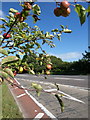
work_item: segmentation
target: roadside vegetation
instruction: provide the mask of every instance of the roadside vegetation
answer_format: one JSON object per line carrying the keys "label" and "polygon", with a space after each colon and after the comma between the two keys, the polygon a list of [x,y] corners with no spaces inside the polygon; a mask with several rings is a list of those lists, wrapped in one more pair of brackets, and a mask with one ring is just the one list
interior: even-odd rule
{"label": "roadside vegetation", "polygon": [[17,119],[18,118],[22,118],[21,120],[23,120],[22,115],[21,112],[20,112],[18,107],[15,101],[8,88],[6,83],[4,82],[2,85],[2,113],[3,119],[9,119],[7,118],[11,119],[16,118]]}

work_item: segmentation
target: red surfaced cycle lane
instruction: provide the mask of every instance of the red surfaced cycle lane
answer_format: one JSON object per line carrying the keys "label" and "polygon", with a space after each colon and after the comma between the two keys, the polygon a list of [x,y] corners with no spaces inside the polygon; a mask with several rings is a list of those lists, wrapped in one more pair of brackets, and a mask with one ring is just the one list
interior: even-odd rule
{"label": "red surfaced cycle lane", "polygon": [[[16,86],[13,86],[13,88],[10,84],[9,87],[9,88],[15,100],[19,107],[21,112],[22,112],[24,118],[30,118],[30,120],[32,119],[32,120],[37,118],[39,120],[40,118],[40,120],[44,118],[44,119],[48,118],[48,120],[50,120],[54,118],[55,120],[55,116],[51,113],[39,103],[37,104],[38,103],[34,101],[37,101],[31,98],[33,97],[30,97],[30,95],[27,90],[21,89]],[[14,83],[18,85],[20,85],[20,83],[18,81],[14,80]]]}

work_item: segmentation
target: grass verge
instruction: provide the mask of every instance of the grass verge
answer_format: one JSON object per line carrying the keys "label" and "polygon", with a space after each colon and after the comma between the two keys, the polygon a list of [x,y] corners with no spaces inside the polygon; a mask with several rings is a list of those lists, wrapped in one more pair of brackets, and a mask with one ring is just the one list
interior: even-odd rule
{"label": "grass verge", "polygon": [[10,118],[10,120],[14,118],[17,119],[15,118],[20,118],[20,120],[21,120],[22,117],[22,120],[23,120],[23,118],[21,112],[20,112],[18,107],[9,89],[8,88],[8,87],[5,82],[2,84],[2,113],[3,119],[8,118]]}

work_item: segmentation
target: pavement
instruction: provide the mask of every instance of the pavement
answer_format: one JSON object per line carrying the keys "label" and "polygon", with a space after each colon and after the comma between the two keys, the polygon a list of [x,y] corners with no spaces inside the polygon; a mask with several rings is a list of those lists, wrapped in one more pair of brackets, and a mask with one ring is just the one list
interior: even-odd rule
{"label": "pavement", "polygon": [[[23,91],[17,88],[18,87],[13,88],[13,87],[10,88],[14,97],[16,100],[21,110],[24,114],[24,118],[30,118],[35,119],[33,118],[38,118],[38,120],[42,118],[56,119],[65,118],[88,118],[88,89],[89,91],[88,84],[88,76],[51,76],[47,76],[47,79],[44,79],[44,76],[37,76],[25,74],[18,74],[16,77],[17,81],[16,82],[26,88],[31,89],[32,89],[31,84],[32,82],[36,82],[37,84],[41,84],[44,90],[49,91],[53,91],[51,92],[57,91],[56,87],[54,83],[56,82],[59,86],[60,89],[59,92],[65,94],[65,96],[61,98],[63,100],[65,105],[65,109],[63,113],[61,113],[60,107],[58,102],[54,95],[47,93],[41,93],[40,97],[37,97],[37,95],[35,91]],[[34,102],[31,102],[32,101]]]}

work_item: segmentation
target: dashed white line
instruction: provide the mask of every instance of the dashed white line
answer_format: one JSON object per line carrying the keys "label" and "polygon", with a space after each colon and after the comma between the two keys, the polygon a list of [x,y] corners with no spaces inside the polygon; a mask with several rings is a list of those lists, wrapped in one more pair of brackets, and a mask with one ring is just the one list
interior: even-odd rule
{"label": "dashed white line", "polygon": [[44,115],[44,113],[38,113],[33,120],[40,120]]}
{"label": "dashed white line", "polygon": [[27,94],[25,93],[21,94],[16,97],[19,98]]}

